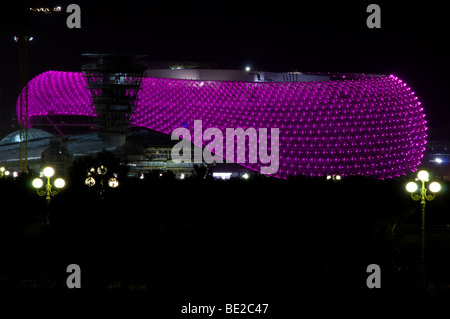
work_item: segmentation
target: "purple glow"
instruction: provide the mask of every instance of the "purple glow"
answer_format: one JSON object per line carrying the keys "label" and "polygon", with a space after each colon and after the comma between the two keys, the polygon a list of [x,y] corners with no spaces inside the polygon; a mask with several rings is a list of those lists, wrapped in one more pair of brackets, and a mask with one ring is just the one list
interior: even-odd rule
{"label": "purple glow", "polygon": [[[373,176],[377,178],[388,178],[402,175],[415,170],[420,163],[426,144],[426,126],[425,115],[418,99],[407,85],[394,75],[377,77],[363,77],[358,79],[311,82],[273,82],[267,83],[143,78],[134,113],[131,118],[132,123],[169,134],[177,127],[187,127],[193,136],[193,120],[203,120],[203,131],[210,127],[216,127],[225,132],[225,128],[280,128],[280,158],[279,169],[275,176],[284,178],[297,174],[315,176],[338,174],[343,176],[350,175]],[[86,82],[81,73],[49,71],[39,75],[29,82],[29,116],[49,114],[84,115],[95,116],[90,93],[86,86]],[[260,163],[248,163],[248,155],[246,166],[260,171]]]}

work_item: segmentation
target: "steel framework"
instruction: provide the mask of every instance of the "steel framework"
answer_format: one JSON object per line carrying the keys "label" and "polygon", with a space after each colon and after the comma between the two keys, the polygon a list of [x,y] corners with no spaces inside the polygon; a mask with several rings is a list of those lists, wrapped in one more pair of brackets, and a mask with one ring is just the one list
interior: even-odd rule
{"label": "steel framework", "polygon": [[98,129],[99,134],[105,141],[119,145],[125,141],[125,137],[127,133],[130,117],[133,111],[141,81],[145,68],[135,63],[133,60],[142,56],[119,54],[82,54],[85,56],[95,59],[95,63],[87,63],[82,66],[83,76],[86,78],[97,117]]}

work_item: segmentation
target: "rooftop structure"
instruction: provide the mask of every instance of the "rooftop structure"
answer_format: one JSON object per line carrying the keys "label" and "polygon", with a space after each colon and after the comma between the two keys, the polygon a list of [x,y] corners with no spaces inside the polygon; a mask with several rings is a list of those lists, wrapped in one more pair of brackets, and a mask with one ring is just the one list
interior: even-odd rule
{"label": "rooftop structure", "polygon": [[[50,138],[55,136],[48,132],[38,129],[29,129],[28,132],[28,140],[31,141]],[[11,133],[5,136],[5,137],[0,140],[0,145],[7,145],[21,142],[21,135],[19,130]]]}

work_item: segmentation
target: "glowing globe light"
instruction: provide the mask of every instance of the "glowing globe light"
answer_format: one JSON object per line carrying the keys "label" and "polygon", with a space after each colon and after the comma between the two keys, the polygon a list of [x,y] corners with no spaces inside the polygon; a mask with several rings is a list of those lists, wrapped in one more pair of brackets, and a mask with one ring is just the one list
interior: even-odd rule
{"label": "glowing globe light", "polygon": [[417,184],[413,182],[410,182],[406,184],[406,190],[411,193],[416,192],[418,188]]}
{"label": "glowing globe light", "polygon": [[48,177],[48,178],[53,176],[54,174],[54,169],[50,167],[46,167],[45,169],[44,167],[43,174],[44,176]]}
{"label": "glowing globe light", "polygon": [[86,177],[85,184],[86,185],[90,187],[94,186],[95,184],[96,183],[94,178],[92,177],[88,177],[87,179]]}
{"label": "glowing globe light", "polygon": [[38,189],[42,187],[43,186],[43,182],[42,179],[38,178],[35,178],[32,183],[33,187],[37,188]]}
{"label": "glowing globe light", "polygon": [[429,180],[429,173],[426,171],[424,170],[420,170],[422,171],[419,171],[417,175],[419,180],[424,181],[425,181],[425,182]]}
{"label": "glowing globe light", "polygon": [[429,190],[434,193],[436,193],[440,191],[441,189],[441,185],[437,182],[431,182],[429,186]]}
{"label": "glowing globe light", "polygon": [[97,172],[99,175],[105,175],[107,172],[107,168],[102,165],[103,166],[98,167]]}
{"label": "glowing globe light", "polygon": [[114,178],[110,178],[108,182],[108,185],[113,188],[115,188],[119,186],[119,183],[117,179],[113,177]]}
{"label": "glowing globe light", "polygon": [[63,188],[65,186],[65,182],[64,179],[60,178],[57,178],[54,182],[55,187],[59,188]]}

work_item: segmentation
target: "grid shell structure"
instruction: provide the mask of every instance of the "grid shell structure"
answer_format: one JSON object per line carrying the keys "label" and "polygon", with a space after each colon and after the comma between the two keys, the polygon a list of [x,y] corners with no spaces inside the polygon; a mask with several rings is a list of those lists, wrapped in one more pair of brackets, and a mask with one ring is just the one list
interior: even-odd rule
{"label": "grid shell structure", "polygon": [[[202,120],[203,131],[212,126],[225,132],[227,128],[256,128],[279,129],[279,153],[278,170],[273,176],[284,178],[297,175],[318,176],[337,174],[344,176],[353,175],[369,176],[381,179],[399,176],[415,170],[420,163],[426,144],[426,123],[424,111],[413,91],[400,79],[392,75],[369,76],[368,74],[350,77],[341,76],[327,81],[295,82],[254,82],[189,80],[143,77],[131,123],[169,134],[176,128],[187,127],[194,136],[194,120]],[[95,116],[95,111],[83,73],[50,71],[37,76],[29,82],[29,116],[52,114]],[[244,166],[260,171],[262,163],[248,163],[249,155]]]}

